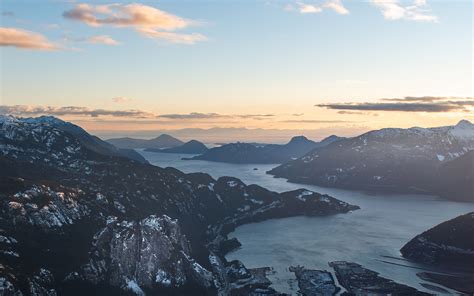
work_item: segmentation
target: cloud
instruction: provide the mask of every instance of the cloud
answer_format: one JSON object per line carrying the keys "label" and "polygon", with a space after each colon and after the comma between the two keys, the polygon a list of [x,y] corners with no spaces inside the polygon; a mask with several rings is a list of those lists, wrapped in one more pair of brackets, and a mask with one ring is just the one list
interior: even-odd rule
{"label": "cloud", "polygon": [[234,117],[245,118],[257,119],[258,120],[266,118],[274,117],[276,115],[272,114],[245,114],[241,115],[233,115]]}
{"label": "cloud", "polygon": [[259,120],[275,116],[274,114],[238,114],[230,115],[214,113],[207,113],[191,112],[193,113],[183,114],[164,114],[157,116],[161,118],[174,119],[210,119],[231,118],[235,118],[254,119]]}
{"label": "cloud", "polygon": [[157,116],[161,118],[174,119],[206,119],[219,118],[226,117],[226,116],[215,113],[205,113],[191,112],[193,113],[185,114],[164,114]]}
{"label": "cloud", "polygon": [[331,0],[324,4],[325,9],[326,8],[328,8],[333,10],[337,13],[342,15],[346,15],[349,14],[349,10],[346,9],[342,3],[341,0]]}
{"label": "cloud", "polygon": [[322,12],[322,8],[317,6],[300,2],[296,4],[298,5],[298,11],[303,14],[307,14],[318,13]]}
{"label": "cloud", "polygon": [[471,98],[464,98],[448,97],[444,97],[426,96],[418,97],[406,96],[408,97],[400,98],[394,98],[382,99],[383,101],[400,102],[431,102],[438,101],[457,100],[463,100],[465,99],[469,100]]}
{"label": "cloud", "polygon": [[[20,116],[38,116],[42,115],[59,116],[84,116],[97,118],[102,116],[137,119],[150,119],[158,122],[167,123],[167,121],[157,121],[161,119],[178,120],[195,120],[218,119],[237,119],[235,118],[260,120],[276,116],[272,114],[230,114],[204,113],[194,112],[186,114],[164,114],[158,115],[154,113],[135,109],[125,110],[92,109],[87,107],[71,106],[60,107],[46,106],[16,105],[0,105],[0,114],[8,114]],[[125,97],[116,97],[111,99],[117,103],[128,102],[132,101],[132,99]]]}
{"label": "cloud", "polygon": [[426,0],[416,0],[410,5],[403,5],[397,0],[370,0],[371,3],[376,7],[380,9],[385,19],[390,20],[406,20],[424,22],[437,22],[438,20],[437,16],[433,15],[427,4]]}
{"label": "cloud", "polygon": [[376,117],[378,116],[378,113],[369,112],[353,111],[346,111],[342,110],[337,112],[338,114],[351,115],[370,115]]}
{"label": "cloud", "polygon": [[126,97],[115,97],[111,99],[113,100],[112,101],[116,103],[120,103],[131,102],[132,100],[132,98]]}
{"label": "cloud", "polygon": [[8,17],[6,16],[11,17],[15,15],[14,12],[10,11],[3,11],[1,14],[2,16],[6,17]]}
{"label": "cloud", "polygon": [[353,121],[332,120],[284,120],[286,121],[281,121],[279,122],[286,123],[349,123]]}
{"label": "cloud", "polygon": [[59,46],[50,41],[44,36],[38,33],[16,28],[0,27],[0,46],[6,46],[32,50],[51,51],[58,50],[61,48]]}
{"label": "cloud", "polygon": [[353,103],[320,104],[314,106],[318,107],[336,110],[368,111],[387,111],[410,112],[450,112],[469,111],[474,105],[474,98],[437,97],[408,97],[401,99],[382,99],[382,101],[390,100],[391,102],[375,102]]}
{"label": "cloud", "polygon": [[0,105],[0,114],[9,114],[21,116],[38,116],[42,115],[59,116],[71,115],[76,116],[88,116],[93,117],[106,116],[119,117],[142,118],[152,118],[156,116],[154,114],[138,110],[117,110],[95,109],[90,109],[86,107],[69,106],[65,107],[39,106],[17,105],[10,106]]}
{"label": "cloud", "polygon": [[[319,6],[312,4],[302,2],[298,2],[296,3],[297,7],[297,10],[302,14],[310,14],[319,13],[323,11],[325,9],[330,9],[336,12],[336,13],[344,15],[349,14],[349,12],[344,6],[341,1],[342,0],[329,0],[324,4]],[[289,5],[285,6],[285,10],[289,11],[294,10],[294,8],[291,4],[287,4]]]}
{"label": "cloud", "polygon": [[73,20],[79,21],[91,26],[97,27],[105,25],[109,25],[117,27],[130,27],[142,35],[149,38],[165,40],[174,43],[179,43],[192,44],[206,39],[206,37],[197,33],[187,34],[174,32],[174,31],[184,29],[197,24],[197,22],[182,18],[150,6],[136,3],[126,5],[120,4],[99,5],[77,4],[74,8],[63,13],[63,17]]}
{"label": "cloud", "polygon": [[172,32],[158,31],[150,29],[143,28],[138,30],[141,34],[149,38],[156,39],[164,39],[170,42],[175,43],[189,44],[193,44],[199,41],[204,41],[208,39],[204,35],[197,33],[188,34],[176,33]]}
{"label": "cloud", "polygon": [[118,45],[121,43],[115,40],[111,37],[107,35],[100,35],[98,36],[94,36],[87,39],[87,42],[94,44],[98,44],[111,45],[113,46]]}

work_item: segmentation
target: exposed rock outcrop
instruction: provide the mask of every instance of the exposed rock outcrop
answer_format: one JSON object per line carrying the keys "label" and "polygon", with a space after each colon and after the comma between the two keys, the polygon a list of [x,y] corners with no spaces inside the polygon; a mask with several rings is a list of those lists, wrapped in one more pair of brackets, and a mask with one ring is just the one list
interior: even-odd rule
{"label": "exposed rock outcrop", "polygon": [[181,232],[178,222],[165,215],[159,217],[151,215],[139,221],[120,221],[115,217],[109,217],[106,227],[94,236],[91,260],[77,272],[73,272],[68,276],[68,280],[82,279],[93,284],[98,284],[105,281],[112,286],[124,289],[157,290],[172,290],[176,292],[180,289],[189,289],[197,286],[204,290],[213,288],[213,277],[211,273],[194,260],[191,256],[191,248],[188,240]]}

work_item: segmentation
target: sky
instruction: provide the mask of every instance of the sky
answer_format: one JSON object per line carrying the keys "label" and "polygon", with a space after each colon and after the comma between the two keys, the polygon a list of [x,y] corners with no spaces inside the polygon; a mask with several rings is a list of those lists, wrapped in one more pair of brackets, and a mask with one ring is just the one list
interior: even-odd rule
{"label": "sky", "polygon": [[1,72],[0,113],[28,116],[53,115],[76,123],[101,136],[138,134],[150,136],[156,131],[185,129],[236,128],[279,130],[286,136],[291,131],[311,134],[316,137],[337,133],[344,136],[357,134],[367,130],[386,127],[436,126],[454,124],[461,119],[474,120],[473,77],[473,5],[471,1],[378,0],[358,1],[342,0],[268,1],[148,1],[130,2],[120,1],[0,0],[0,50]]}

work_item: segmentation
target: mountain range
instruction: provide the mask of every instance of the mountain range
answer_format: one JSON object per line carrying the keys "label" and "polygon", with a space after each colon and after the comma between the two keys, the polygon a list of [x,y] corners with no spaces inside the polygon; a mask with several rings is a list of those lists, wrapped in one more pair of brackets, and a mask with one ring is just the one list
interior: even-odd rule
{"label": "mountain range", "polygon": [[128,137],[122,138],[113,138],[105,141],[119,148],[130,149],[137,149],[146,148],[157,149],[170,148],[180,146],[185,143],[180,140],[175,138],[167,134],[162,134],[156,138],[150,139],[146,139],[126,138]]}
{"label": "mountain range", "polygon": [[319,147],[323,147],[341,139],[341,138],[335,136],[331,136],[319,142],[312,141],[303,136],[295,136],[285,145],[271,144],[262,145],[250,143],[232,143],[213,148],[201,155],[191,158],[191,160],[202,160],[231,163],[261,163],[268,164],[283,163],[302,156],[314,149]]}
{"label": "mountain range", "polygon": [[109,146],[93,136],[94,141],[75,126],[54,118],[35,118],[27,119],[0,115],[0,282],[4,295],[131,295],[157,294],[162,295],[278,295],[267,280],[254,270],[245,268],[240,261],[226,261],[225,254],[236,241],[227,239],[227,234],[239,225],[267,219],[300,215],[316,216],[346,213],[359,208],[331,197],[302,189],[281,193],[272,192],[256,185],[247,185],[233,177],[223,177],[216,180],[204,173],[186,174],[172,168],[165,169],[117,155],[102,152],[101,147]]}
{"label": "mountain range", "polygon": [[474,201],[474,188],[473,177],[474,165],[472,161],[474,145],[474,125],[468,121],[462,120],[457,125],[432,128],[416,128],[403,129],[389,128],[369,132],[353,138],[343,139],[320,148],[315,149],[304,156],[276,167],[268,172],[277,177],[283,177],[293,182],[319,185],[323,186],[377,191],[408,192],[438,194],[451,199]]}

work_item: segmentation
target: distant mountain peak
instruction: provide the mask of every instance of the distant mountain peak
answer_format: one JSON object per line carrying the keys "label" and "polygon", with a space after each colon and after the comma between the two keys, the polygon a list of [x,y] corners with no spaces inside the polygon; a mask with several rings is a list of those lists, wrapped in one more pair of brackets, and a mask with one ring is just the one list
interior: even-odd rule
{"label": "distant mountain peak", "polygon": [[154,139],[166,140],[164,139],[175,139],[174,137],[168,134],[162,134],[158,136]]}
{"label": "distant mountain peak", "polygon": [[462,119],[464,120],[460,120],[456,125],[456,127],[472,127],[474,124],[473,124],[468,120]]}
{"label": "distant mountain peak", "polygon": [[184,144],[189,144],[187,145],[192,144],[202,144],[202,142],[195,140],[191,140],[187,142]]}
{"label": "distant mountain peak", "polygon": [[326,142],[330,141],[331,142],[341,139],[341,137],[335,135],[331,135],[321,140],[321,142]]}
{"label": "distant mountain peak", "polygon": [[292,138],[291,139],[288,144],[296,144],[308,142],[313,142],[306,137],[301,135],[302,136],[295,136]]}

